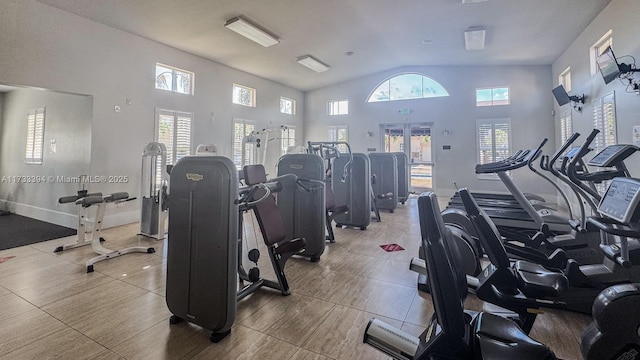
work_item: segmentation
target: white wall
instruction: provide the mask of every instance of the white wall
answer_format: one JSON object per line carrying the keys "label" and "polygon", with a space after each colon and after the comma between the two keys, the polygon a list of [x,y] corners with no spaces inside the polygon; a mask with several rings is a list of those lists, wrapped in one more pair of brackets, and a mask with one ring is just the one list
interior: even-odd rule
{"label": "white wall", "polygon": [[[31,0],[0,0],[0,83],[15,85],[27,85],[68,92],[93,95],[93,115],[91,141],[91,162],[90,175],[126,175],[131,180],[126,184],[95,184],[90,190],[103,192],[126,191],[137,197],[140,190],[141,153],[145,144],[154,139],[154,116],[156,107],[194,113],[193,143],[216,143],[220,155],[231,156],[232,126],[233,117],[255,120],[258,128],[277,126],[283,123],[296,126],[298,137],[302,139],[304,98],[300,91],[260,78],[134,35],[129,34]],[[180,95],[154,89],[154,74],[156,61],[195,72],[195,96]],[[106,226],[136,221],[138,217],[138,202],[130,202],[119,208],[110,210],[105,221]],[[248,108],[231,104],[233,82],[257,89],[257,108]],[[279,113],[279,99],[281,95],[297,101],[298,115],[290,116]],[[52,188],[51,198],[62,195],[62,191]],[[121,106],[121,113],[114,112],[114,105]],[[127,106],[126,99],[132,100]]]}
{"label": "white wall", "polygon": [[[427,66],[423,67],[404,67],[305,93],[305,139],[315,141],[326,140],[326,125],[349,124],[349,142],[354,152],[366,152],[367,148],[374,147],[381,152],[379,125],[383,123],[433,122],[432,139],[434,143],[434,153],[435,189],[440,196],[450,196],[454,191],[453,181],[460,187],[467,186],[474,190],[506,191],[501,182],[492,180],[477,180],[474,169],[477,162],[476,147],[476,119],[510,118],[512,126],[512,145],[514,149],[535,147],[545,138],[549,138],[553,144],[554,133],[551,92],[551,66],[472,66],[466,67]],[[449,97],[370,103],[366,102],[370,93],[379,83],[392,76],[408,72],[415,72],[423,74],[439,82],[450,93]],[[475,88],[506,86],[510,87],[511,104],[505,106],[475,107]],[[555,197],[554,189],[527,170],[514,172],[514,180],[526,191]],[[349,116],[326,116],[327,100],[349,99]],[[404,108],[412,109],[409,115],[399,115],[398,110]],[[546,153],[554,150],[552,144],[545,147]],[[367,137],[366,131],[374,132],[374,137]],[[452,150],[443,150],[443,145],[450,145]],[[449,130],[451,135],[442,135],[445,129]]]}
{"label": "white wall", "polygon": [[[29,89],[20,89],[6,93],[4,97],[4,108],[0,125],[0,153],[2,157],[0,164],[0,201],[4,203],[3,209],[37,218],[55,216],[56,221],[61,222],[71,217],[62,215],[78,213],[74,206],[57,204],[57,198],[63,195],[74,195],[78,189],[79,183],[68,182],[60,177],[75,177],[88,173],[90,167],[92,98],[87,96]],[[26,164],[24,159],[25,155],[28,110],[45,108],[45,131],[42,164]],[[50,143],[55,142],[54,149]]]}
{"label": "white wall", "polygon": [[[572,95],[586,95],[586,103],[581,113],[571,109],[569,104],[559,108],[554,100],[556,115],[555,123],[556,131],[556,144],[560,144],[560,114],[570,109],[572,114],[573,131],[582,134],[575,144],[581,144],[593,128],[593,117],[591,101],[595,98],[614,92],[616,104],[617,143],[633,143],[632,134],[633,126],[640,125],[640,95],[625,92],[625,85],[616,80],[606,85],[599,73],[592,75],[590,68],[590,49],[607,31],[612,30],[613,43],[612,47],[619,60],[627,64],[631,63],[632,59],[628,57],[620,58],[625,55],[631,55],[640,61],[640,43],[637,38],[640,33],[640,25],[636,15],[640,13],[640,2],[633,0],[613,0],[591,23],[552,65],[553,85],[557,87],[559,74],[570,66],[572,81]],[[635,154],[625,162],[633,176],[640,177],[640,164],[639,155]],[[640,74],[636,74],[635,78],[640,81]]]}

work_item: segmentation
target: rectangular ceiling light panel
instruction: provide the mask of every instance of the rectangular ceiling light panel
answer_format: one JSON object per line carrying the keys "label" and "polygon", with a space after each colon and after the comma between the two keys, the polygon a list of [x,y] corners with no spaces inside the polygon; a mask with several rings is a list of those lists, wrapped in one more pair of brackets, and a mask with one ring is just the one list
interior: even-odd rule
{"label": "rectangular ceiling light panel", "polygon": [[489,1],[487,0],[462,0],[462,4],[476,3]]}
{"label": "rectangular ceiling light panel", "polygon": [[226,22],[225,27],[257,43],[265,47],[269,47],[279,43],[279,40],[277,38],[256,26],[251,23],[245,19],[241,17],[236,17],[231,19]]}
{"label": "rectangular ceiling light panel", "polygon": [[297,60],[298,63],[316,72],[321,73],[326,71],[329,70],[329,66],[323,63],[309,55],[304,55],[306,56],[299,57]]}
{"label": "rectangular ceiling light panel", "polygon": [[464,34],[465,40],[465,44],[466,50],[483,50],[485,46],[485,41],[486,29],[482,26],[473,26],[475,27],[470,27],[466,29]]}

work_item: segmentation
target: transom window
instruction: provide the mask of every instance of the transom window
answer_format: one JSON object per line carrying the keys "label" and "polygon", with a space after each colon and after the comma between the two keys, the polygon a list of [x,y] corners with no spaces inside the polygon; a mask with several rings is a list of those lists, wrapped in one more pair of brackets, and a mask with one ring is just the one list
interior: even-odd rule
{"label": "transom window", "polygon": [[256,107],[256,90],[252,88],[241,85],[233,84],[233,103],[245,106],[252,107]]}
{"label": "transom window", "polygon": [[384,81],[376,87],[368,98],[368,102],[377,102],[427,98],[449,96],[448,92],[444,88],[444,87],[434,80],[421,74],[413,73],[408,73],[395,76]]}
{"label": "transom window", "polygon": [[509,89],[508,85],[503,87],[481,88],[476,88],[476,106],[487,106],[506,105],[510,105]]}
{"label": "transom window", "polygon": [[332,116],[339,115],[347,115],[349,112],[349,104],[348,100],[337,100],[333,101],[329,101],[328,104],[328,115]]}
{"label": "transom window", "polygon": [[571,92],[571,71],[570,67],[568,67],[559,75],[558,80],[559,84],[563,86],[567,92]]}
{"label": "transom window", "polygon": [[194,80],[195,74],[192,72],[156,62],[155,88],[158,89],[170,91],[178,93],[194,95]]}
{"label": "transom window", "polygon": [[294,115],[296,112],[296,101],[285,97],[281,97],[280,100],[280,112],[285,114]]}
{"label": "transom window", "polygon": [[44,133],[45,117],[45,108],[40,108],[38,109],[33,109],[28,111],[27,118],[26,150],[25,155],[25,164],[43,164]]}
{"label": "transom window", "polygon": [[597,64],[597,60],[600,55],[604,53],[604,52],[608,47],[612,47],[612,40],[613,42],[612,33],[611,29],[605,33],[590,49],[590,63],[591,75],[595,75],[599,73],[599,68]]}

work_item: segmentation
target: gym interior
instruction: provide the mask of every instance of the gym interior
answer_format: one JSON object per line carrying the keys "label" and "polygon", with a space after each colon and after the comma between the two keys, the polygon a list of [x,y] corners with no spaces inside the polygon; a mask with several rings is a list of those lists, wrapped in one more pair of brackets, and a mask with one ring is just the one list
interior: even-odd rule
{"label": "gym interior", "polygon": [[638,152],[640,144],[640,75],[634,61],[640,54],[639,1],[625,0],[509,2],[504,0],[444,0],[395,3],[359,0],[324,2],[280,0],[262,4],[245,2],[151,1],[0,0],[0,234],[0,359],[512,359],[640,359],[640,189]]}

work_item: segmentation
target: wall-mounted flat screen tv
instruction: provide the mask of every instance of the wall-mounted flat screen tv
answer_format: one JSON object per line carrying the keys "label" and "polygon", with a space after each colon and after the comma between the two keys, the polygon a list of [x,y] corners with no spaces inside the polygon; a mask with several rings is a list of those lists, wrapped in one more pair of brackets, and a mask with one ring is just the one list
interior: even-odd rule
{"label": "wall-mounted flat screen tv", "polygon": [[553,89],[552,92],[559,106],[562,106],[570,102],[570,98],[563,86],[564,85],[559,85],[559,86]]}
{"label": "wall-mounted flat screen tv", "polygon": [[608,47],[596,60],[598,66],[601,74],[606,85],[618,77],[621,72],[620,67],[616,59],[611,47]]}

